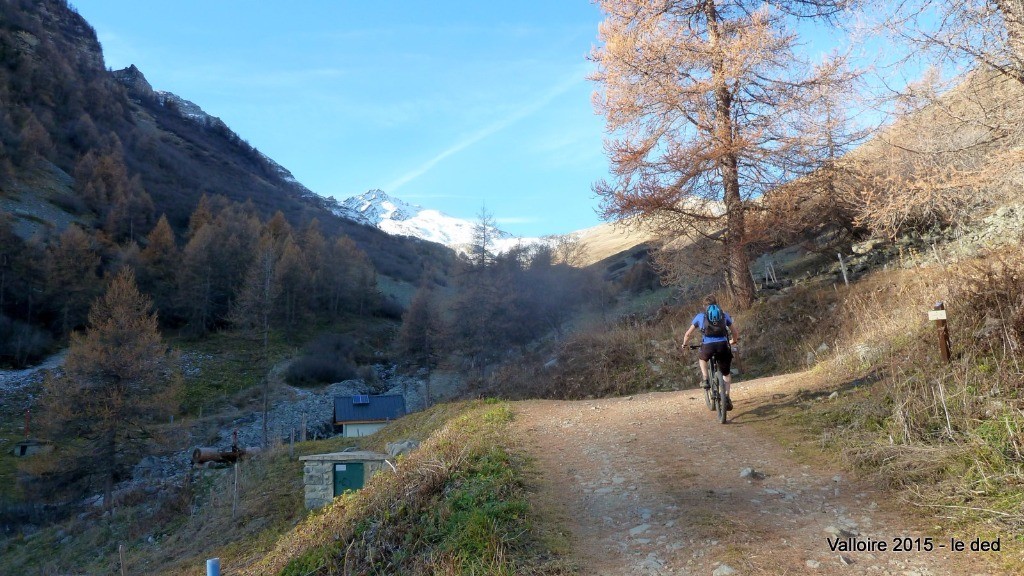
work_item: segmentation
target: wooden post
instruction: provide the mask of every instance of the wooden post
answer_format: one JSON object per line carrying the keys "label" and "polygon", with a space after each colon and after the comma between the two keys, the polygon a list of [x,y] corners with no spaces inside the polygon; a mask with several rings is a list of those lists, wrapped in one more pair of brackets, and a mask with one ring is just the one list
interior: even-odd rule
{"label": "wooden post", "polygon": [[940,351],[942,359],[945,363],[949,363],[951,359],[950,354],[950,341],[947,326],[947,314],[944,306],[944,302],[940,301],[934,305],[933,310],[929,314],[929,319],[936,322]]}
{"label": "wooden post", "polygon": [[838,255],[845,286],[849,285],[846,267],[846,265],[840,252]]}
{"label": "wooden post", "polygon": [[301,424],[299,438],[300,442],[305,442],[307,439],[307,417],[306,413],[303,413],[301,419]]}
{"label": "wooden post", "polygon": [[125,556],[124,551],[124,544],[119,544],[118,548],[120,567],[121,576],[126,576]]}

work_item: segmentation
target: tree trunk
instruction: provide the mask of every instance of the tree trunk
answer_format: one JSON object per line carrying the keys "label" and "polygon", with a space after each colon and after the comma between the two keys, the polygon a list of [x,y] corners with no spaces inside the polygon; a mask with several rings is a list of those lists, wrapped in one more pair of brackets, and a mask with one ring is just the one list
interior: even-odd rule
{"label": "tree trunk", "polygon": [[263,411],[262,434],[262,447],[266,449],[269,445],[268,424],[269,402],[270,372],[269,353],[268,349],[269,345],[269,328],[266,313],[265,314],[263,337],[262,365],[265,372],[264,376],[263,393]]}
{"label": "tree trunk", "polygon": [[732,294],[740,308],[748,308],[753,301],[755,289],[749,270],[749,259],[745,244],[745,207],[741,199],[738,172],[738,162],[735,155],[729,153],[723,161],[723,170],[727,226],[726,246]]}
{"label": "tree trunk", "polygon": [[[730,271],[733,283],[733,295],[738,306],[743,310],[753,304],[755,289],[749,269],[749,257],[742,241],[730,240],[727,246]],[[733,230],[738,230],[740,235],[736,238],[742,238],[743,224],[742,206],[737,218],[730,214],[728,226],[730,237],[734,234]]]}
{"label": "tree trunk", "polygon": [[112,496],[116,466],[116,430],[109,430],[104,435],[103,440],[102,457],[103,461],[102,465],[104,470],[104,493],[103,506],[105,510],[109,511],[113,510]]}
{"label": "tree trunk", "polygon": [[708,22],[709,41],[713,53],[712,72],[715,81],[716,125],[715,141],[723,152],[719,163],[723,184],[723,196],[726,212],[726,242],[728,274],[732,294],[741,308],[749,307],[754,297],[754,284],[749,272],[749,260],[745,247],[744,206],[740,192],[738,156],[734,147],[736,126],[732,117],[733,100],[724,76],[724,60],[721,54],[719,20],[714,0],[706,0],[704,9]]}

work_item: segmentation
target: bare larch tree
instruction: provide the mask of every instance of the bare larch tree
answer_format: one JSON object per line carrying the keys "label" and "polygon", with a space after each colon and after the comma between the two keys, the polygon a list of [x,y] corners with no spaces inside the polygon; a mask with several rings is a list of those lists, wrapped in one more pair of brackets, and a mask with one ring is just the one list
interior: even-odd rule
{"label": "bare larch tree", "polygon": [[595,109],[605,117],[609,135],[605,144],[614,180],[595,183],[605,218],[636,217],[667,235],[716,238],[725,250],[727,284],[741,307],[753,301],[754,287],[749,271],[745,215],[754,205],[750,202],[785,180],[795,178],[793,157],[805,149],[795,120],[809,93],[820,93],[821,84],[829,82],[836,67],[829,65],[812,66],[797,57],[795,35],[787,26],[796,18],[832,18],[844,8],[844,0],[813,0],[774,2],[743,0],[599,0],[606,18],[599,28],[600,45],[591,53],[598,69],[591,77],[601,88],[594,98]]}

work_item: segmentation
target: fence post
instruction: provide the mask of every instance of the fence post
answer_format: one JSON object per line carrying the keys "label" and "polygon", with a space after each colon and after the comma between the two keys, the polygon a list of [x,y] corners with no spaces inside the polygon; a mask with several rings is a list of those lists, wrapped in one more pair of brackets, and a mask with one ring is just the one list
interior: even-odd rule
{"label": "fence post", "polygon": [[125,560],[124,545],[119,543],[118,550],[121,576],[126,576],[126,569]]}
{"label": "fence post", "polygon": [[944,362],[949,363],[951,359],[950,354],[950,342],[947,324],[947,314],[944,306],[944,302],[940,301],[934,305],[933,309],[929,314],[929,319],[936,322],[941,357]]}

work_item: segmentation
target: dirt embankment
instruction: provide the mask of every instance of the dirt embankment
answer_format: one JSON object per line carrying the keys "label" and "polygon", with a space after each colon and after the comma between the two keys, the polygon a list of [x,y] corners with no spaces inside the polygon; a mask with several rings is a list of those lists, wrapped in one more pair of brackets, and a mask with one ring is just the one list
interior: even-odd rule
{"label": "dirt embankment", "polygon": [[[518,417],[528,447],[544,471],[539,488],[541,505],[571,531],[571,543],[582,575],[864,574],[887,575],[1005,574],[1019,552],[1005,535],[999,552],[970,552],[970,543],[978,535],[957,533],[938,527],[931,513],[899,504],[898,496],[853,478],[840,469],[805,462],[765,434],[765,411],[757,409],[774,395],[809,387],[807,375],[799,374],[738,383],[733,392],[736,408],[728,425],[719,425],[696,390],[574,402],[530,401],[517,404]],[[951,550],[952,537],[967,543],[964,552]],[[869,550],[846,551],[847,543]],[[899,544],[912,550],[895,551]]]}

